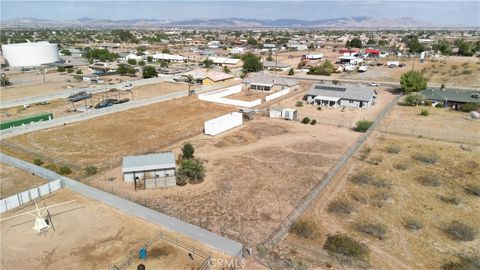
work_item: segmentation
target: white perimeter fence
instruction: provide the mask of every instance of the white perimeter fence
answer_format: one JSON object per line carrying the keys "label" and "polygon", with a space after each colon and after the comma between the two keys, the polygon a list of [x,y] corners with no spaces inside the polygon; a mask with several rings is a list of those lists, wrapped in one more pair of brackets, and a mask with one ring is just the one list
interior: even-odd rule
{"label": "white perimeter fence", "polygon": [[244,101],[232,99],[224,98],[226,96],[232,95],[238,93],[240,93],[242,89],[242,85],[236,85],[230,87],[198,95],[198,97],[200,100],[230,105],[249,108],[256,106],[261,104],[261,99],[257,99],[252,101]]}
{"label": "white perimeter fence", "polygon": [[287,88],[285,89],[272,94],[265,97],[266,102],[268,102],[281,96],[288,94],[290,92],[290,88]]}
{"label": "white perimeter fence", "polygon": [[62,179],[58,179],[53,181],[26,191],[24,191],[8,197],[4,199],[0,200],[0,214],[5,212],[21,206],[35,199],[42,197],[51,193],[59,189],[63,188]]}

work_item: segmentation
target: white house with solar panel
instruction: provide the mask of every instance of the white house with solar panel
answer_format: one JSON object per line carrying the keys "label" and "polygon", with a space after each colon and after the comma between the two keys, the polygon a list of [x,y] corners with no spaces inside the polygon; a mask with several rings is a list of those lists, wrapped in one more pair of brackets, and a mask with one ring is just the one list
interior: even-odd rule
{"label": "white house with solar panel", "polygon": [[135,190],[140,189],[164,188],[176,185],[176,166],[174,152],[164,152],[162,153],[151,154],[136,156],[125,156],[123,159],[123,166],[122,170],[124,182],[134,183]]}
{"label": "white house with solar panel", "polygon": [[314,83],[306,94],[304,98],[308,103],[320,106],[329,107],[342,107],[340,106],[359,108],[368,108],[373,105],[374,105],[377,97],[377,92],[363,85],[339,85],[318,83]]}

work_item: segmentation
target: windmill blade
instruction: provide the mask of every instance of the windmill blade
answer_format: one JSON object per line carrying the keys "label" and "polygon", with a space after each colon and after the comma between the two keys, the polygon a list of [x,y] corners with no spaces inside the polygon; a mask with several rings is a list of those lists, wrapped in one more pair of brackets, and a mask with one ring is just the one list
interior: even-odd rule
{"label": "windmill blade", "polygon": [[3,221],[11,219],[25,215],[34,215],[31,213],[36,213],[34,212],[40,213],[39,211],[51,208],[60,206],[71,203],[76,201],[77,200],[72,200],[70,201],[69,201],[53,205],[41,208],[36,207],[38,208],[37,209],[29,211],[19,214],[12,216],[6,218],[0,219],[0,222]]}
{"label": "windmill blade", "polygon": [[51,227],[55,233],[55,229],[50,213],[48,209],[46,210],[47,212],[47,218],[49,222],[49,226],[51,226]]}

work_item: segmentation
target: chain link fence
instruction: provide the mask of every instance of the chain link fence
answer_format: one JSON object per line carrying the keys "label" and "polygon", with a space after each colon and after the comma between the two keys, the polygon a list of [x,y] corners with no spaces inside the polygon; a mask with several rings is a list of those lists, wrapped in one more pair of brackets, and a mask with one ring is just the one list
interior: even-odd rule
{"label": "chain link fence", "polygon": [[381,126],[376,130],[385,134],[390,134],[406,136],[410,136],[420,138],[450,142],[457,143],[479,145],[480,147],[480,136],[470,135],[465,134],[452,131],[438,131],[427,130],[416,128],[401,127],[390,125]]}
{"label": "chain link fence", "polygon": [[373,121],[373,125],[354,142],[346,152],[339,158],[335,164],[311,190],[303,197],[292,211],[280,224],[266,239],[263,244],[266,246],[273,246],[279,243],[287,234],[292,225],[311,205],[322,191],[324,191],[334,177],[365,141],[378,124],[393,107],[397,103],[400,96],[398,96],[390,102],[377,116]]}

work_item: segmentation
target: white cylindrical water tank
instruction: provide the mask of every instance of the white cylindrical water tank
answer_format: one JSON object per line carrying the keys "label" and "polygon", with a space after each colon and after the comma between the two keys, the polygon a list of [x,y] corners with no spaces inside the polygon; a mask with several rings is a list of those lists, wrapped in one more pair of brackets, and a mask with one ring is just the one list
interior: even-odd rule
{"label": "white cylindrical water tank", "polygon": [[57,44],[51,44],[48,42],[36,42],[34,43],[28,43],[6,44],[2,45],[3,56],[7,60],[9,65],[13,67],[32,67],[39,66],[43,64],[47,64],[59,61],[59,53]]}

